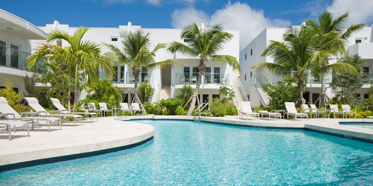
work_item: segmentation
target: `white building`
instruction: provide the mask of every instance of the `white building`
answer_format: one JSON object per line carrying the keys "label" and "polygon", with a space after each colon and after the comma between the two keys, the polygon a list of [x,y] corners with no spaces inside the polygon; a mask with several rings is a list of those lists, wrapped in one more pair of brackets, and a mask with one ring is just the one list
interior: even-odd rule
{"label": "white building", "polygon": [[[241,82],[253,106],[257,107],[261,105],[268,105],[269,99],[262,89],[261,86],[265,84],[277,84],[277,82],[281,80],[281,77],[277,76],[270,72],[265,68],[250,68],[255,64],[261,62],[274,62],[273,58],[268,56],[261,57],[261,54],[267,46],[269,46],[272,40],[283,42],[283,34],[286,32],[287,28],[269,28],[271,27],[265,29],[249,44],[240,52],[241,78]],[[373,37],[372,27],[366,27],[350,37],[347,43],[347,50],[349,55],[359,54],[366,64],[362,73],[368,73],[369,77],[373,77],[371,71],[373,72]],[[307,102],[315,102],[318,98],[321,92],[320,78],[309,75],[307,85],[307,91],[303,94]],[[364,86],[358,90],[362,99],[367,98],[367,92],[369,87],[371,86],[370,81],[364,81]],[[327,74],[327,95],[330,99],[335,95],[335,91],[329,88],[329,84],[332,80],[332,74]],[[334,63],[337,61],[336,57],[331,57],[329,62]]]}
{"label": "white building", "polygon": [[5,83],[7,79],[12,83],[15,91],[19,93],[24,90],[24,86],[23,79],[26,75],[32,76],[33,72],[29,72],[25,64],[26,57],[30,55],[31,51],[31,44],[30,40],[45,40],[46,36],[46,33],[32,24],[23,19],[1,9],[0,10],[0,88],[4,88]]}

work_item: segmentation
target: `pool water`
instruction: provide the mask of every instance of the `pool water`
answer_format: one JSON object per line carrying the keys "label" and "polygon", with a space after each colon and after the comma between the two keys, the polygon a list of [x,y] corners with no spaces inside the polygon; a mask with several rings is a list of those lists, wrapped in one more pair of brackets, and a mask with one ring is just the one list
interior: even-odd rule
{"label": "pool water", "polygon": [[330,184],[335,185],[368,185],[373,183],[373,144],[328,135],[309,131],[297,130],[259,129],[252,128],[186,121],[152,120],[136,120],[135,122],[150,124],[155,127],[155,135],[153,140],[134,148],[98,156],[14,170],[0,173],[0,185],[270,185]]}

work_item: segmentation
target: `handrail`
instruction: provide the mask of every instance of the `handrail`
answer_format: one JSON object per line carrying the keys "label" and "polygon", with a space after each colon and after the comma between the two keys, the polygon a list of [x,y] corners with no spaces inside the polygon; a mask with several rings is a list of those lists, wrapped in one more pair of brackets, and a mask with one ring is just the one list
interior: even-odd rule
{"label": "handrail", "polygon": [[194,121],[195,119],[197,110],[199,113],[199,120],[200,122],[201,112],[208,104],[209,106],[209,103],[204,103],[200,104],[197,108],[196,110],[195,108],[194,115]]}

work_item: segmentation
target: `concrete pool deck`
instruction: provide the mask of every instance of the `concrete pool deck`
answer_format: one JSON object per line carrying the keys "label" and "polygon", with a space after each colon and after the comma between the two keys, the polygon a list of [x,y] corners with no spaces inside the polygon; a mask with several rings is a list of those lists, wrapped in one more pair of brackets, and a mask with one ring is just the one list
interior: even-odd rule
{"label": "concrete pool deck", "polygon": [[[62,157],[93,152],[139,144],[150,139],[154,136],[154,126],[133,122],[126,122],[126,120],[139,119],[170,119],[193,120],[194,117],[182,116],[159,116],[149,115],[147,116],[100,117],[98,122],[85,121],[84,125],[73,126],[73,124],[62,125],[62,130],[57,126],[52,126],[50,134],[45,126],[40,129],[30,130],[30,137],[27,137],[27,132],[21,131],[12,134],[12,140],[8,141],[8,137],[5,133],[0,133],[0,167],[20,163],[59,157]],[[208,117],[201,117],[201,121],[232,125],[239,125],[260,128],[299,129],[303,129],[315,131],[363,141],[373,142],[373,129],[361,128],[350,126],[339,125],[339,122],[373,122],[373,119],[330,119],[288,120],[284,119],[278,120],[249,120],[238,119],[238,116],[227,116],[222,118]]]}

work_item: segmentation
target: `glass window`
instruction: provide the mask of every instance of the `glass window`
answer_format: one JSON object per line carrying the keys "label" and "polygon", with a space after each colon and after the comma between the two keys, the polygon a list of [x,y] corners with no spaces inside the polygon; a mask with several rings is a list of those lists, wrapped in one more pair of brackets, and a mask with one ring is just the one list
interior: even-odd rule
{"label": "glass window", "polygon": [[251,49],[251,57],[253,54],[253,49]]}
{"label": "glass window", "polygon": [[113,38],[112,36],[111,41],[118,41],[118,38],[114,37]]}
{"label": "glass window", "polygon": [[198,77],[199,73],[198,67],[193,67],[193,72],[191,80],[191,83],[196,83],[198,81]]}
{"label": "glass window", "polygon": [[0,65],[4,65],[5,67],[6,63],[6,42],[0,40]]}
{"label": "glass window", "polygon": [[125,66],[121,66],[121,69],[119,74],[119,78],[120,82],[124,82],[124,76]]}
{"label": "glass window", "polygon": [[148,72],[146,68],[144,67],[142,67],[141,78],[141,82],[145,82],[145,80],[148,80]]}
{"label": "glass window", "polygon": [[212,83],[211,78],[211,67],[206,67],[205,75],[205,79],[206,83]]}
{"label": "glass window", "polygon": [[190,82],[190,67],[184,67],[184,72],[185,82]]}
{"label": "glass window", "polygon": [[11,50],[11,66],[17,68],[18,68],[18,58],[19,54],[18,50],[18,46],[16,45],[11,44],[10,46]]}
{"label": "glass window", "polygon": [[246,73],[245,75],[245,78],[244,78],[246,82]]}
{"label": "glass window", "polygon": [[356,39],[355,41],[356,45],[358,43],[362,43],[362,40],[360,39]]}
{"label": "glass window", "polygon": [[247,54],[245,54],[245,61],[247,58]]}
{"label": "glass window", "polygon": [[202,100],[203,98],[203,103],[208,103],[208,100],[209,94],[203,94]]}
{"label": "glass window", "polygon": [[220,67],[214,67],[214,82],[216,83],[220,83],[220,75],[221,77],[220,71]]}

